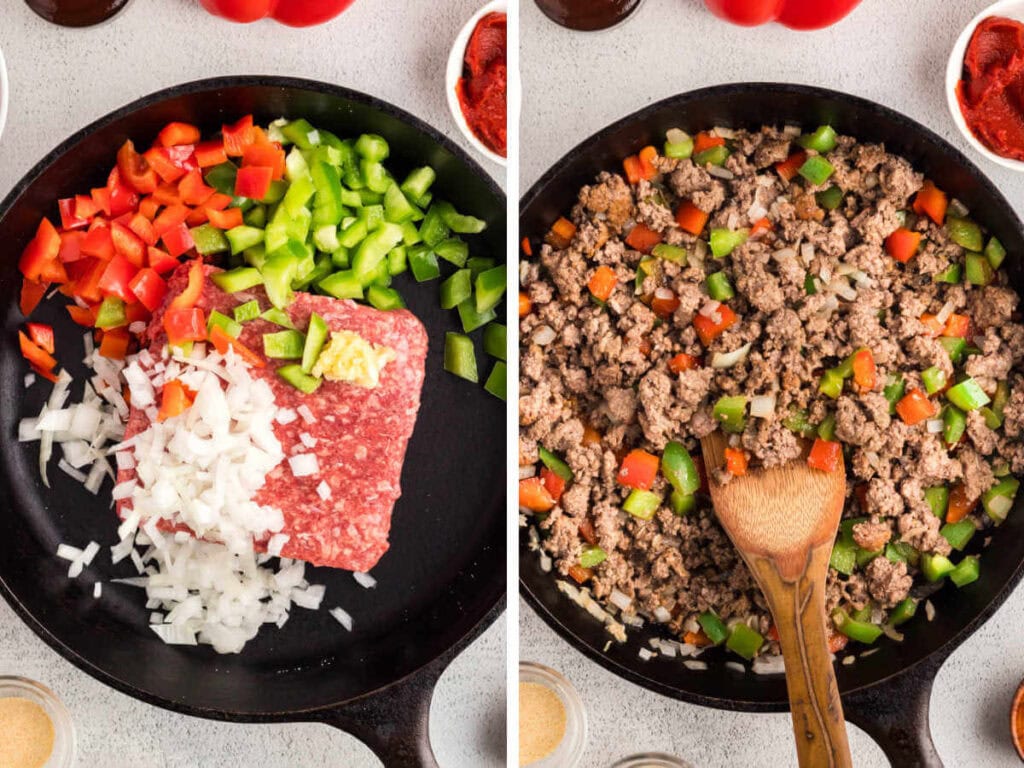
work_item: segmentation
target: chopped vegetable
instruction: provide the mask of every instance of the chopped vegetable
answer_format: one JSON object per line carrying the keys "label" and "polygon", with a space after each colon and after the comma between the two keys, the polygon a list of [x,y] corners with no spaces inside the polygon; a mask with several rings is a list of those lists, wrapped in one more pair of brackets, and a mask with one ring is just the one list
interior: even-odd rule
{"label": "chopped vegetable", "polygon": [[652,519],[655,513],[660,506],[663,498],[648,490],[634,488],[630,493],[623,505],[623,510],[636,518],[644,520],[648,520]]}
{"label": "chopped vegetable", "polygon": [[900,226],[885,239],[885,249],[893,258],[902,263],[908,262],[918,251],[922,236],[920,232],[912,231]]}
{"label": "chopped vegetable", "polygon": [[819,437],[815,440],[807,460],[808,465],[812,468],[827,472],[836,471],[842,464],[842,446],[837,442],[826,440]]}
{"label": "chopped vegetable", "polygon": [[478,381],[477,365],[472,341],[467,335],[451,332],[446,332],[445,339],[444,370],[474,383]]}
{"label": "chopped vegetable", "polygon": [[882,633],[882,628],[869,622],[851,618],[845,610],[839,608],[832,612],[832,619],[835,626],[842,634],[853,640],[867,644],[873,644]]}
{"label": "chopped vegetable", "polygon": [[742,476],[746,474],[748,466],[748,458],[746,452],[741,449],[728,447],[724,449],[725,470],[734,476]]}
{"label": "chopped vegetable", "polygon": [[913,387],[896,405],[896,412],[907,426],[913,426],[927,419],[934,417],[938,411],[937,406],[927,398],[926,394],[919,389]]}
{"label": "chopped vegetable", "polygon": [[967,250],[973,252],[983,252],[984,244],[980,227],[970,219],[950,216],[946,220],[945,225],[951,240]]}
{"label": "chopped vegetable", "polygon": [[606,552],[601,547],[594,545],[588,545],[582,549],[579,561],[580,568],[594,568],[605,560],[607,556]]}
{"label": "chopped vegetable", "polygon": [[725,304],[720,304],[710,316],[699,313],[695,315],[693,321],[694,327],[702,343],[707,346],[722,333],[736,323],[738,318],[731,308]]}
{"label": "chopped vegetable", "polygon": [[720,423],[725,431],[735,433],[741,433],[746,426],[746,410],[747,400],[746,396],[721,396],[713,407],[713,417],[715,421]]}
{"label": "chopped vegetable", "polygon": [[750,660],[754,658],[764,642],[763,636],[743,623],[739,623],[733,626],[726,642],[726,647],[743,658]]}
{"label": "chopped vegetable", "polygon": [[975,410],[990,403],[990,399],[985,393],[977,382],[972,378],[968,377],[959,383],[953,386],[946,392],[946,396],[949,401],[964,411]]}
{"label": "chopped vegetable", "polygon": [[709,218],[709,214],[699,209],[692,203],[688,201],[684,201],[678,208],[676,212],[676,222],[681,229],[694,235],[699,235],[703,230]]}
{"label": "chopped vegetable", "polygon": [[617,474],[617,482],[630,488],[648,491],[653,485],[659,469],[659,461],[658,457],[640,449],[634,449],[624,457]]}
{"label": "chopped vegetable", "polygon": [[797,143],[804,148],[813,150],[819,154],[825,154],[832,151],[837,146],[837,135],[834,129],[828,125],[821,125],[812,134],[804,134],[797,139]]}
{"label": "chopped vegetable", "polygon": [[743,229],[733,231],[728,229],[712,229],[710,233],[709,240],[710,248],[713,256],[717,259],[721,259],[728,255],[737,247],[746,242],[749,236],[749,230]]}
{"label": "chopped vegetable", "polygon": [[661,471],[676,490],[686,495],[691,495],[699,489],[701,484],[700,477],[695,464],[689,453],[682,444],[674,441],[669,441],[666,445],[661,458]]}
{"label": "chopped vegetable", "polygon": [[713,611],[705,611],[698,616],[697,620],[701,628],[713,645],[719,645],[728,639],[729,631],[724,623]]}
{"label": "chopped vegetable", "polygon": [[597,268],[588,283],[588,289],[593,297],[601,301],[607,301],[619,281],[614,271],[609,267],[602,265]]}
{"label": "chopped vegetable", "polygon": [[978,580],[980,576],[980,559],[976,556],[967,556],[948,574],[951,581],[959,588],[963,587]]}
{"label": "chopped vegetable", "polygon": [[940,226],[944,223],[947,206],[947,198],[944,192],[940,191],[930,180],[926,180],[915,197],[913,204],[913,211],[920,215],[927,215],[936,225]]}
{"label": "chopped vegetable", "polygon": [[798,173],[804,178],[812,184],[818,186],[823,185],[834,172],[834,168],[828,160],[819,155],[808,157],[800,167]]}
{"label": "chopped vegetable", "polygon": [[486,391],[504,401],[506,400],[506,386],[507,370],[506,363],[500,360],[495,363],[484,385]]}

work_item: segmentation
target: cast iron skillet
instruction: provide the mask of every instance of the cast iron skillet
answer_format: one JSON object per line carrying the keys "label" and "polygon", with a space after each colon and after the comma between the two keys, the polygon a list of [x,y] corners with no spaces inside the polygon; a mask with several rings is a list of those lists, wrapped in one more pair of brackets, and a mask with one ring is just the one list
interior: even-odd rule
{"label": "cast iron skillet", "polygon": [[[306,571],[311,582],[327,584],[325,607],[341,605],[354,616],[355,630],[349,635],[327,613],[296,610],[282,631],[269,626],[237,656],[219,656],[208,648],[166,647],[148,628],[142,592],[105,582],[101,600],[92,599],[93,583],[131,574],[132,567],[113,567],[105,550],[78,581],[69,581],[54,553],[59,542],[112,544],[117,539],[106,486],[97,499],[51,466],[52,491],[42,487],[36,467],[38,446],[15,443],[17,419],[38,411],[50,387],[38,384],[26,392],[14,331],[23,321],[17,306],[19,278],[14,262],[43,215],[56,216],[56,199],[102,185],[125,138],[147,147],[163,124],[177,119],[198,124],[206,134],[251,112],[261,124],[280,116],[302,117],[343,137],[375,132],[390,141],[396,175],[426,163],[437,169],[436,193],[489,223],[486,234],[472,238],[475,251],[500,258],[505,251],[505,196],[483,170],[450,141],[413,116],[369,96],[324,83],[271,77],[234,77],[187,84],[154,94],[119,110],[72,136],[43,160],[15,187],[0,209],[0,241],[7,249],[7,268],[0,275],[0,300],[5,321],[0,340],[0,499],[0,591],[29,626],[55,650],[94,677],[136,698],[192,715],[236,721],[320,721],[349,731],[367,743],[388,766],[436,765],[429,744],[427,725],[432,688],[450,660],[499,615],[505,590],[505,491],[504,406],[483,390],[442,371],[444,331],[456,329],[457,318],[439,308],[435,286],[418,286],[405,274],[397,282],[412,311],[427,325],[430,343],[422,405],[402,474],[403,494],[394,511],[390,550],[374,571],[378,587],[364,591],[347,572],[319,568]],[[80,380],[81,332],[55,300],[40,310],[40,319],[57,324],[60,358]]]}
{"label": "cast iron skillet", "polygon": [[[799,85],[744,83],[702,89],[658,102],[602,130],[573,149],[533,186],[521,202],[521,232],[534,238],[543,234],[557,217],[573,207],[579,187],[591,182],[599,171],[620,169],[622,159],[648,144],[661,144],[669,127],[693,132],[713,126],[757,128],[764,124],[798,124],[811,129],[825,122],[863,141],[884,142],[887,149],[906,157],[940,187],[964,202],[1008,247],[1007,266],[1017,290],[1024,289],[1021,258],[1024,248],[1020,221],[999,191],[971,162],[932,131],[886,107],[837,92]],[[1017,509],[992,537],[992,545],[984,552],[981,580],[958,591],[950,586],[931,598],[938,612],[930,624],[922,615],[906,625],[903,644],[880,639],[880,651],[849,666],[835,666],[847,717],[877,739],[894,766],[938,766],[942,764],[930,737],[928,719],[929,696],[935,675],[946,658],[999,607],[1024,574],[1024,510]],[[633,630],[631,642],[602,650],[610,638],[600,625],[556,590],[554,578],[540,570],[537,556],[526,549],[524,531],[520,554],[521,592],[543,619],[570,643],[613,673],[657,692],[701,705],[744,711],[783,711],[788,707],[783,675],[741,674],[724,666],[725,656],[702,655],[710,663],[707,671],[689,671],[676,659],[639,660],[637,652],[656,631],[652,629]]]}

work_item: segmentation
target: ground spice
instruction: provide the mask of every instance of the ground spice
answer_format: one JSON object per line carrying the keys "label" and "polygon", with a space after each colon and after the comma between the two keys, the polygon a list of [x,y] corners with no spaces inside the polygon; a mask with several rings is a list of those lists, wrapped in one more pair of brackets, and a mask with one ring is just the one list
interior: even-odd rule
{"label": "ground spice", "polygon": [[520,766],[526,766],[536,762],[552,754],[561,742],[566,732],[566,710],[559,696],[547,686],[537,683],[519,683],[519,730]]}
{"label": "ground spice", "polygon": [[50,718],[42,707],[34,702],[22,698],[9,697],[0,699],[0,768],[42,768],[53,752],[54,740],[54,727]]}

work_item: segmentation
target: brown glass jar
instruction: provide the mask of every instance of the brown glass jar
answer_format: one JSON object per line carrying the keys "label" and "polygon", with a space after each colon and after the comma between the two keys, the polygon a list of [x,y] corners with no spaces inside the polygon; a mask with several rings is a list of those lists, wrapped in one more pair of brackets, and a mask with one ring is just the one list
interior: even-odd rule
{"label": "brown glass jar", "polygon": [[545,15],[562,26],[581,31],[594,31],[608,28],[623,21],[636,10],[642,0],[534,0]]}
{"label": "brown glass jar", "polygon": [[116,14],[126,6],[129,0],[25,0],[27,5],[39,16],[52,23],[63,26],[72,27],[84,27],[91,26],[101,23]]}

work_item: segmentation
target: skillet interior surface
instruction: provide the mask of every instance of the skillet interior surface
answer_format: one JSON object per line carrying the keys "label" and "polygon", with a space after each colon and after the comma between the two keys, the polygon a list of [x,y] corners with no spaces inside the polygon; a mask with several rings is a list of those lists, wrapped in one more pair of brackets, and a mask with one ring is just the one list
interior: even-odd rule
{"label": "skillet interior surface", "polygon": [[[1017,291],[1024,291],[1024,237],[1019,219],[1001,193],[967,158],[930,130],[892,110],[863,99],[820,88],[788,84],[746,83],[712,87],[665,99],[619,121],[582,142],[545,174],[521,200],[520,223],[523,234],[538,242],[554,221],[571,209],[581,186],[591,183],[600,171],[620,171],[622,159],[649,144],[660,146],[668,129],[676,127],[692,134],[714,126],[755,129],[763,125],[796,124],[808,129],[827,123],[863,142],[883,142],[887,150],[905,157],[938,186],[963,202],[979,220],[1006,245],[1010,255],[1004,264]],[[645,662],[638,657],[638,650],[659,634],[656,628],[631,629],[629,642],[604,649],[611,638],[599,623],[557,590],[553,576],[540,570],[537,555],[528,551],[525,529],[520,538],[521,593],[553,629],[585,654],[618,675],[659,693],[708,706],[756,711],[781,711],[789,708],[782,674],[760,675],[728,668],[724,662],[740,660],[716,649],[700,656],[709,666],[707,670],[688,670],[676,659],[660,656]],[[1020,580],[1024,567],[1024,513],[1018,496],[1017,508],[991,537],[991,545],[984,550],[980,580],[959,590],[950,585],[931,597],[937,613],[930,623],[921,614],[903,627],[905,641],[899,644],[884,637],[878,641],[879,651],[850,665],[835,666],[840,690],[845,695],[879,683],[931,657],[944,658],[994,612]],[[979,551],[984,537],[978,536],[969,552]]]}
{"label": "skillet interior surface", "polygon": [[[6,244],[8,267],[0,276],[4,325],[0,350],[0,427],[4,436],[0,444],[0,590],[36,633],[68,659],[104,682],[148,701],[198,715],[247,719],[285,717],[345,701],[375,691],[418,670],[494,619],[505,588],[504,405],[482,389],[442,371],[444,331],[459,330],[457,314],[439,309],[435,283],[418,287],[407,273],[395,280],[410,308],[427,326],[430,343],[422,405],[402,474],[403,494],[394,511],[390,550],[373,572],[378,587],[362,590],[348,572],[307,567],[307,579],[327,586],[324,608],[342,606],[354,616],[354,631],[347,634],[327,612],[296,609],[283,629],[267,627],[237,656],[219,656],[209,648],[166,647],[149,629],[144,594],[137,589],[108,583],[111,578],[135,575],[129,562],[112,567],[107,546],[116,542],[114,513],[109,507],[109,482],[95,498],[51,464],[51,491],[42,487],[37,468],[38,443],[20,445],[14,440],[19,418],[38,413],[50,386],[23,387],[25,368],[14,339],[23,320],[16,305],[20,278],[14,264],[43,215],[56,216],[56,199],[102,185],[125,138],[147,147],[164,124],[174,120],[196,123],[206,135],[250,112],[260,124],[279,117],[304,118],[343,137],[373,131],[391,143],[391,168],[397,176],[426,163],[437,169],[436,194],[488,222],[486,233],[469,238],[474,253],[504,259],[505,199],[498,187],[464,152],[415,117],[365,95],[325,84],[281,78],[237,77],[188,84],[149,96],[104,118],[67,140],[28,174],[0,207],[0,242]],[[85,374],[81,364],[82,330],[71,323],[59,299],[42,304],[37,318],[57,326],[60,359],[75,376],[78,394]],[[60,542],[83,546],[92,539],[105,547],[78,581],[66,579],[67,564],[53,556]],[[92,599],[95,581],[105,582],[101,600]],[[478,350],[484,377],[490,371]]]}

